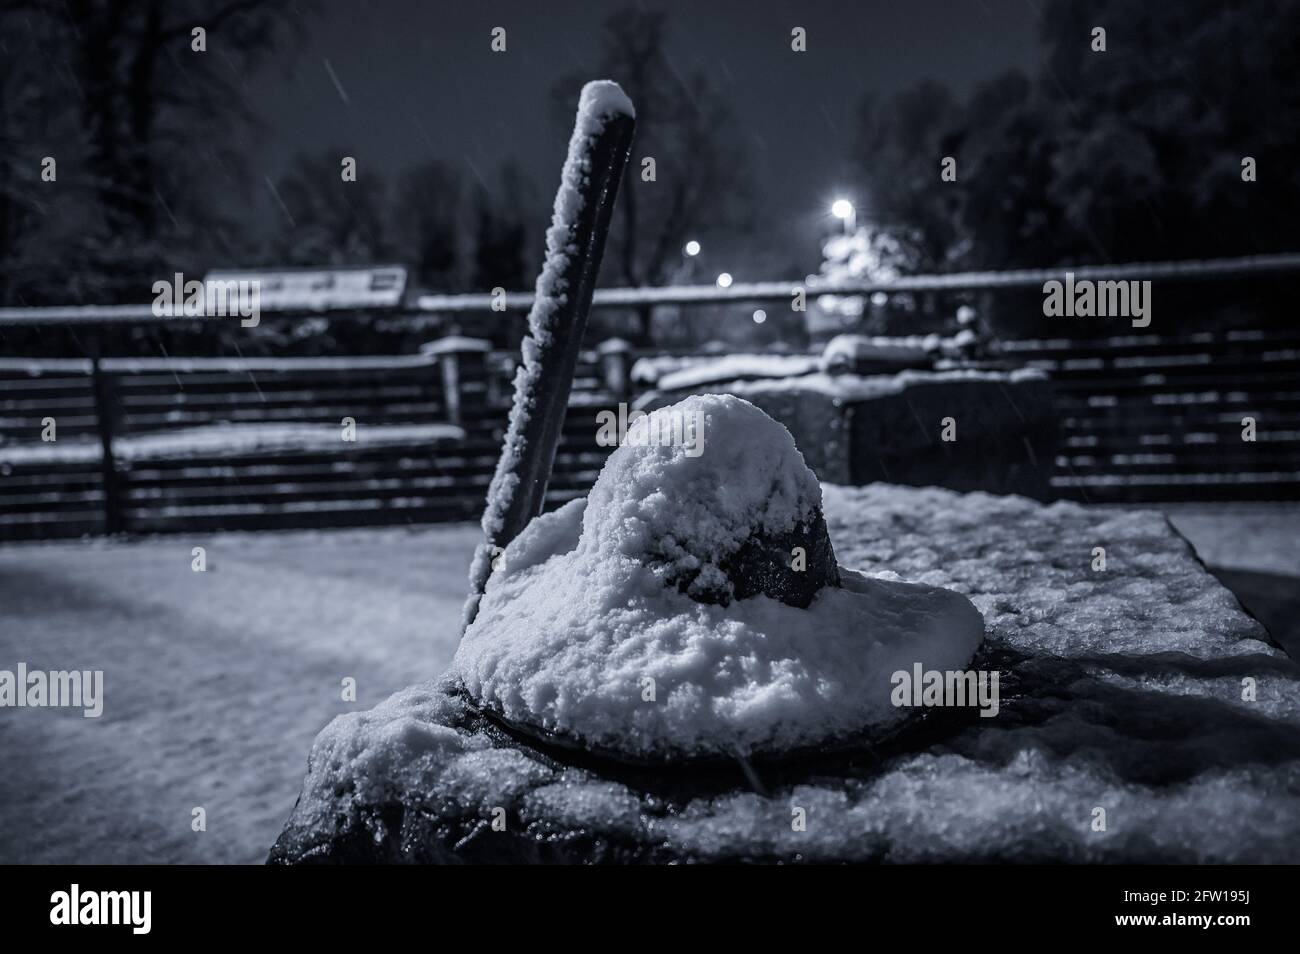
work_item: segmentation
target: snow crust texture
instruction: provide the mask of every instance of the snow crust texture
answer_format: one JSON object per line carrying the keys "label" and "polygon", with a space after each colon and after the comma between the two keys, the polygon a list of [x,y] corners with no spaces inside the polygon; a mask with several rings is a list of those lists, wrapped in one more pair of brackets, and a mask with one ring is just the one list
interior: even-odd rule
{"label": "snow crust texture", "polygon": [[[1300,668],[1269,643],[1263,630],[1200,565],[1189,547],[1157,512],[1098,511],[1062,503],[1046,507],[1022,498],[874,485],[863,488],[825,487],[825,512],[841,562],[871,574],[888,570],[967,593],[983,614],[988,634],[976,662],[1002,671],[1002,705],[997,718],[964,720],[898,742],[865,765],[759,770],[763,794],[743,783],[664,794],[663,785],[560,765],[469,720],[462,700],[437,683],[406,690],[368,713],[339,718],[318,737],[303,795],[278,849],[280,861],[338,849],[340,831],[386,845],[389,861],[463,857],[476,849],[470,833],[485,826],[482,805],[505,806],[512,835],[488,834],[479,841],[512,838],[517,857],[536,859],[547,846],[571,844],[583,860],[992,861],[1300,863]],[[375,812],[383,804],[405,804],[401,832]],[[553,546],[539,533],[521,559],[539,558]],[[806,809],[807,831],[791,830],[791,805]],[[1092,570],[1094,546],[1106,546],[1107,568]],[[1106,831],[1092,830],[1096,807],[1106,808]],[[1254,702],[1241,697],[1246,676],[1258,686]]]}

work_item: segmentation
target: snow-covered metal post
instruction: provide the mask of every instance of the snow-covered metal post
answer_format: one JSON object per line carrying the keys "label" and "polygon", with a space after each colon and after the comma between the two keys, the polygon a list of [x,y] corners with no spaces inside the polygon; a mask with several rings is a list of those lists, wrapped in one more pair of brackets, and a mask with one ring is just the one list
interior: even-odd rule
{"label": "snow-covered metal post", "polygon": [[457,336],[450,336],[427,344],[421,347],[422,353],[437,357],[445,413],[449,423],[462,427],[466,422],[465,407],[465,383],[467,376],[479,381],[486,378],[487,353],[491,351],[491,341]]}
{"label": "snow-covered metal post", "polygon": [[101,477],[104,517],[104,532],[108,535],[119,533],[125,529],[121,488],[116,464],[114,448],[116,425],[119,408],[114,378],[103,370],[100,351],[99,334],[91,334],[90,348],[91,358],[91,379],[96,415],[97,428],[101,446]]}
{"label": "snow-covered metal post", "polygon": [[516,374],[514,398],[502,453],[488,493],[487,506],[482,523],[486,538],[477,551],[470,572],[470,593],[462,616],[465,628],[473,621],[496,556],[542,509],[617,193],[630,151],[635,123],[635,109],[618,84],[599,80],[584,86],[547,237],[545,262],[536,284],[535,300],[528,317],[529,334],[522,342],[522,365]]}
{"label": "snow-covered metal post", "polygon": [[632,347],[626,340],[616,337],[601,342],[597,349],[600,360],[601,372],[605,387],[615,402],[627,401],[631,391],[630,374],[632,355]]}

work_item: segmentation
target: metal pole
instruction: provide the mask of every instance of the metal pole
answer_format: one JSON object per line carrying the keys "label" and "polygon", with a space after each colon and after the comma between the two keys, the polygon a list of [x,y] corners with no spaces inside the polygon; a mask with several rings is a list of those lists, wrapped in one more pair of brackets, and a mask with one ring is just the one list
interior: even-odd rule
{"label": "metal pole", "polygon": [[101,479],[104,502],[104,532],[109,535],[121,532],[124,528],[120,483],[115,463],[113,444],[115,427],[116,399],[112,376],[102,369],[97,337],[92,340],[91,370],[98,429],[101,443]]}
{"label": "metal pole", "polygon": [[[546,490],[560,436],[616,197],[630,151],[635,123],[633,116],[618,112],[608,115],[585,154],[573,152],[582,145],[575,136],[566,165],[567,174],[582,177],[579,192],[583,204],[576,220],[570,224],[563,269],[557,285],[564,293],[557,303],[538,300],[530,317],[531,342],[525,342],[527,363],[530,347],[532,368],[517,378],[515,404],[484,521],[486,538],[471,568],[471,589],[462,620],[466,627],[472,622],[492,568],[492,555],[513,540],[544,507]],[[566,174],[560,192],[571,186]],[[537,335],[539,323],[545,323],[544,334]]]}

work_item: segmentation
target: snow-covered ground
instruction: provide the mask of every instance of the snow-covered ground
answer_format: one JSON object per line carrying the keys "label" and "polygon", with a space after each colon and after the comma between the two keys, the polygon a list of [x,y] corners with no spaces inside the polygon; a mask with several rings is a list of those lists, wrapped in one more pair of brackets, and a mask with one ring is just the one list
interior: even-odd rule
{"label": "snow-covered ground", "polygon": [[[316,733],[337,713],[371,707],[397,689],[441,673],[454,653],[468,561],[482,531],[465,523],[413,529],[158,537],[131,543],[51,543],[0,547],[0,667],[105,669],[105,710],[101,719],[84,719],[78,710],[0,709],[0,862],[260,862],[279,831],[301,786],[307,752]],[[1212,567],[1268,570],[1276,579],[1300,580],[1300,507],[1293,505],[1177,507],[1174,520]],[[191,547],[207,547],[208,572],[191,571]],[[340,683],[347,675],[357,679],[357,702],[343,702]],[[191,809],[207,808],[207,832],[191,832]]]}
{"label": "snow-covered ground", "polygon": [[[155,537],[132,543],[57,543],[0,547],[0,670],[25,662],[30,669],[103,669],[105,702],[102,718],[84,719],[80,710],[0,709],[0,862],[261,862],[293,804],[313,736],[336,714],[372,706],[400,687],[442,672],[454,652],[469,557],[481,531],[469,524],[419,529]],[[191,811],[198,805],[207,811],[207,832],[191,831]],[[206,547],[207,572],[192,571],[192,546]],[[343,702],[341,680],[356,678],[356,703]]]}
{"label": "snow-covered ground", "polygon": [[1176,504],[1163,507],[1177,529],[1194,544],[1199,556],[1210,568],[1255,571],[1300,578],[1300,503],[1244,503],[1216,504]]}

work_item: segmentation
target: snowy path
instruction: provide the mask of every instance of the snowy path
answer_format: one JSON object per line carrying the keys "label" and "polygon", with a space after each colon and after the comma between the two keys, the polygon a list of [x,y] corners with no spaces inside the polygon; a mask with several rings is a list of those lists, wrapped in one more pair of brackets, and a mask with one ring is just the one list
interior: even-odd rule
{"label": "snowy path", "polygon": [[[293,804],[313,737],[332,716],[354,708],[368,708],[397,689],[442,671],[454,651],[469,557],[481,531],[459,523],[414,531],[368,531],[154,538],[131,544],[50,544],[0,548],[0,667],[104,669],[104,716],[85,720],[79,710],[7,709],[0,713],[0,862],[261,862]],[[195,544],[207,547],[208,571],[192,572],[190,551]],[[207,832],[191,832],[191,809],[207,809]],[[341,679],[357,679],[357,703],[342,702]]]}
{"label": "snowy path", "polygon": [[[0,862],[261,862],[287,816],[300,787],[311,740],[332,716],[352,708],[369,708],[396,689],[439,673],[453,656],[470,555],[481,533],[475,525],[451,524],[419,529],[159,537],[126,544],[78,543],[19,545],[0,548],[0,667],[105,669],[105,712],[99,720],[82,718],[79,711],[8,709],[0,711]],[[1175,521],[1211,565],[1267,570],[1282,578],[1300,578],[1300,507],[1251,507],[1248,511],[1197,507],[1176,511]],[[208,573],[191,572],[191,546],[207,546]],[[358,679],[358,702],[342,702],[339,681],[347,675]],[[207,808],[208,832],[190,831],[191,808]]]}

